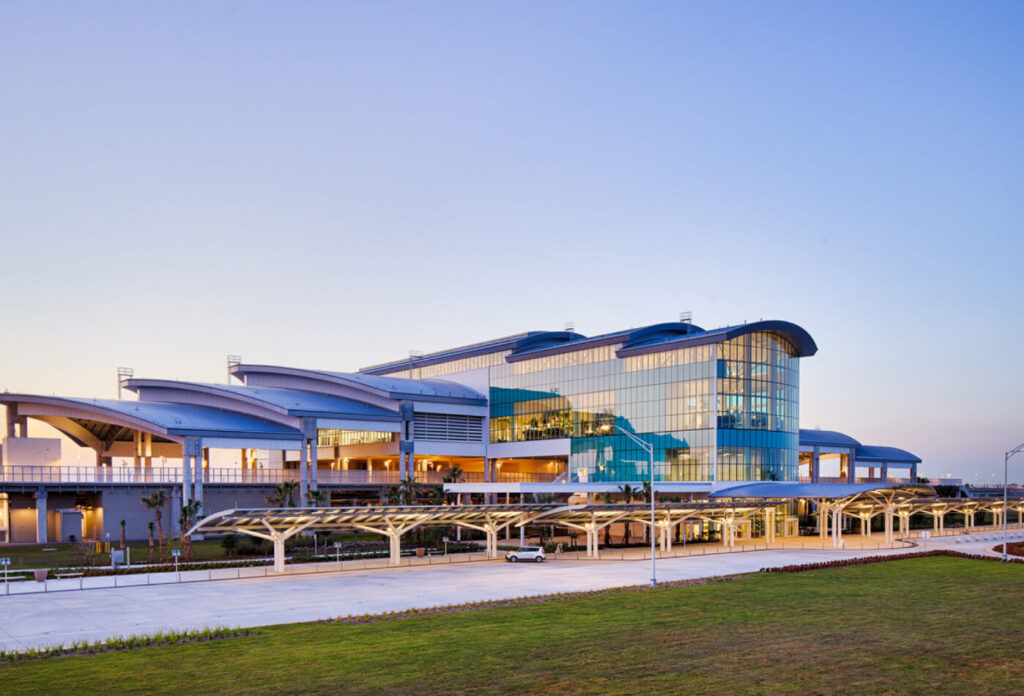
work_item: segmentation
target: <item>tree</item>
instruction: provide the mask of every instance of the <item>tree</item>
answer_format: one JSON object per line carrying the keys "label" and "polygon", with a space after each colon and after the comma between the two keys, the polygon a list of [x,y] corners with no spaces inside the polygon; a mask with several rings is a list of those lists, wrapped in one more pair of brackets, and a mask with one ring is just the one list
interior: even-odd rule
{"label": "tree", "polygon": [[327,499],[327,491],[320,489],[310,489],[308,493],[308,497],[311,502],[313,507],[320,507]]}
{"label": "tree", "polygon": [[[452,465],[447,471],[443,479],[443,483],[458,483],[462,481],[464,471],[456,465]],[[443,502],[447,504],[452,504],[456,502],[457,498],[457,494],[449,492],[445,492],[443,495]]]}
{"label": "tree", "polygon": [[[652,489],[650,480],[645,480],[642,485],[643,493],[646,503],[652,503]],[[649,539],[648,533],[652,532],[646,524],[644,527],[644,543],[646,544]]]}
{"label": "tree", "polygon": [[388,491],[387,496],[388,503],[392,505],[414,505],[418,491],[417,485],[413,479],[402,479],[398,485],[391,486]]}
{"label": "tree", "polygon": [[198,500],[193,500],[188,503],[183,504],[180,514],[179,521],[184,549],[184,557],[187,562],[190,558],[191,554],[191,536],[188,532],[195,523],[201,509],[201,504]]}
{"label": "tree", "polygon": [[[167,501],[167,495],[165,491],[161,490],[157,490],[150,495],[141,498],[141,502],[149,509],[153,510],[155,522],[157,527],[158,555],[162,559],[163,532],[162,529],[162,510]],[[150,545],[152,547],[152,538]]]}
{"label": "tree", "polygon": [[120,549],[123,553],[126,549],[126,522],[123,518],[120,522],[120,526],[121,530],[120,535]]}
{"label": "tree", "polygon": [[151,520],[147,525],[149,536],[147,563],[153,563],[154,539],[154,524]]}
{"label": "tree", "polygon": [[274,491],[274,495],[266,497],[267,504],[274,505],[280,507],[294,507],[294,494],[299,484],[294,481],[285,481],[280,484],[276,485]]}
{"label": "tree", "polygon": [[[634,497],[640,493],[639,489],[635,488],[628,484],[619,485],[619,489],[623,494],[626,503],[631,503],[634,501]],[[628,521],[624,523],[624,545],[628,545],[630,540],[630,524]]]}

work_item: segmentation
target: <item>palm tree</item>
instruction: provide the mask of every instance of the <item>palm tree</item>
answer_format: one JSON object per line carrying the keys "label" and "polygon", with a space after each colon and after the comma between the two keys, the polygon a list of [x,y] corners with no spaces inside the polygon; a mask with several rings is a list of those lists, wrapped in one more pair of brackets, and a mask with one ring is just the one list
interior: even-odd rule
{"label": "palm tree", "polygon": [[[142,497],[141,501],[145,506],[153,511],[158,533],[157,535],[158,545],[158,557],[162,558],[162,546],[163,542],[162,523],[162,510],[167,501],[167,496],[165,491],[161,490],[156,490],[151,495]],[[150,545],[152,547],[152,537]]]}
{"label": "palm tree", "polygon": [[[634,497],[638,495],[640,491],[628,484],[619,485],[619,489],[623,494],[626,503],[631,503],[634,501]],[[630,524],[628,521],[624,523],[624,538],[623,543],[628,546],[630,538]]]}
{"label": "palm tree", "polygon": [[312,489],[307,493],[308,497],[311,502],[313,507],[319,507],[327,498],[327,491],[320,489]]}
{"label": "palm tree", "polygon": [[[461,482],[464,473],[462,469],[456,465],[451,465],[443,478],[443,483],[456,483]],[[446,492],[441,496],[445,504],[453,504],[457,498],[457,494]]]}
{"label": "palm tree", "polygon": [[409,505],[413,504],[417,491],[416,483],[411,479],[402,479],[398,484],[390,487],[388,491],[388,502],[392,505]]}
{"label": "palm tree", "polygon": [[[645,480],[642,485],[643,493],[646,502],[648,503],[652,502],[652,489],[650,480]],[[644,525],[644,543],[647,543],[649,539],[648,535],[651,531],[647,525]]]}
{"label": "palm tree", "polygon": [[280,507],[294,507],[294,494],[298,486],[297,482],[289,480],[275,486],[274,491],[274,495],[266,497],[267,504],[274,505]]}
{"label": "palm tree", "polygon": [[195,523],[201,509],[201,503],[195,499],[190,502],[183,504],[179,518],[179,522],[184,548],[184,557],[187,562],[190,558],[191,554],[191,535],[187,533]]}
{"label": "palm tree", "polygon": [[147,563],[153,563],[154,537],[154,524],[151,520],[147,525],[149,536],[148,554],[147,559]]}

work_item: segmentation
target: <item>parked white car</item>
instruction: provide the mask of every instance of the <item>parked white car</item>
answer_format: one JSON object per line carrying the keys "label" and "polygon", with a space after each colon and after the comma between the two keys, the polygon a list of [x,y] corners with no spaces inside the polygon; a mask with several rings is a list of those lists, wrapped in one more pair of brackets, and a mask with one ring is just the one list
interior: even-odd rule
{"label": "parked white car", "polygon": [[506,560],[510,562],[526,561],[543,562],[546,557],[543,548],[538,546],[523,547],[514,551],[507,552],[505,556]]}

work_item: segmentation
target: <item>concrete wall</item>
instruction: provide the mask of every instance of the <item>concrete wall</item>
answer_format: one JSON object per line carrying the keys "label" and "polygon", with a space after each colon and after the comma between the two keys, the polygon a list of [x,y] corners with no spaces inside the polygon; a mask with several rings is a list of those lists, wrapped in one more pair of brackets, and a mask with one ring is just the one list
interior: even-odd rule
{"label": "concrete wall", "polygon": [[204,495],[203,515],[206,516],[226,509],[262,507],[271,507],[266,501],[266,497],[272,494],[272,488],[263,489],[227,490],[205,490]]}
{"label": "concrete wall", "polygon": [[29,466],[60,466],[62,459],[62,441],[58,438],[45,438],[9,437],[4,440],[2,451],[4,465]]}
{"label": "concrete wall", "polygon": [[10,533],[9,538],[12,543],[35,543],[37,538],[36,515],[36,503],[32,494],[24,493],[10,493],[9,498],[10,520]]}
{"label": "concrete wall", "polygon": [[[148,540],[148,523],[154,520],[154,512],[141,503],[142,495],[149,495],[154,489],[144,492],[138,488],[106,490],[101,493],[102,516],[100,540],[104,539],[108,532],[112,542],[120,539],[120,520],[126,520],[126,536],[128,540]],[[171,487],[163,489],[167,492],[167,502],[163,509],[162,527],[165,537],[172,535],[173,521],[178,518],[179,509],[172,509],[171,500]]]}
{"label": "concrete wall", "polygon": [[[120,520],[126,520],[126,535],[129,540],[148,540],[148,523],[154,520],[153,512],[139,501],[143,494],[140,490],[124,491],[123,490],[102,491],[102,531],[98,538],[103,538],[103,534],[110,533],[110,539],[115,542],[120,536]],[[268,507],[266,497],[272,493],[272,488],[268,487],[264,489],[218,490],[205,489],[204,494],[204,505],[202,514],[206,516],[225,509],[255,507]],[[173,536],[172,532],[180,514],[180,507],[172,508],[171,490],[167,488],[168,501],[163,510],[162,524],[165,537]]]}

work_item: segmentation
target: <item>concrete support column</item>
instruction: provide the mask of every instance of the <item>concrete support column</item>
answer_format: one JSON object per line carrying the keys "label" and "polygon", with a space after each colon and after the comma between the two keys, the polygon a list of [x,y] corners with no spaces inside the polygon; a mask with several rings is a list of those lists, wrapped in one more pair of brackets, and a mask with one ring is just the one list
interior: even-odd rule
{"label": "concrete support column", "polygon": [[314,426],[310,440],[310,488],[315,491],[318,487],[318,462],[319,458],[318,439],[318,432]]}
{"label": "concrete support column", "polygon": [[881,469],[881,483],[888,483],[888,463],[883,461]]}
{"label": "concrete support column", "polygon": [[840,546],[842,533],[842,513],[840,509],[836,508],[832,510],[832,544],[833,548],[839,548]]}
{"label": "concrete support column", "polygon": [[43,487],[41,487],[35,492],[37,520],[37,543],[44,544],[48,543],[47,516],[47,490]]}
{"label": "concrete support column", "polygon": [[28,420],[27,416],[20,416],[17,418],[19,437],[24,438],[29,437],[28,430]]}
{"label": "concrete support column", "polygon": [[174,514],[181,509],[182,503],[182,489],[172,486],[170,494],[170,528],[171,536],[177,536],[180,531],[180,527],[178,515]]}
{"label": "concrete support column", "polygon": [[[143,464],[145,468],[150,469],[152,468],[153,447],[152,444],[152,434],[147,432],[143,434]],[[151,480],[151,472],[149,472],[147,476],[147,480]]]}
{"label": "concrete support column", "polygon": [[182,487],[181,500],[183,504],[188,503],[192,498],[191,469],[192,471],[191,454],[188,448],[190,443],[187,439],[182,445]]}
{"label": "concrete support column", "polygon": [[194,479],[193,483],[194,491],[194,500],[202,506],[203,500],[203,486],[205,474],[204,469],[204,451],[201,444],[201,441],[197,441],[194,456]]}
{"label": "concrete support column", "polygon": [[820,479],[820,447],[816,446],[813,449],[811,463],[811,479],[812,483],[819,483]]}
{"label": "concrete support column", "polygon": [[300,475],[300,507],[305,507],[309,504],[307,498],[308,494],[307,468],[308,462],[308,452],[307,454],[308,443],[304,435],[301,440],[300,449],[300,459],[299,463]]}
{"label": "concrete support column", "polygon": [[910,479],[910,483],[916,483],[917,479],[917,465],[916,463],[912,465],[911,464],[909,477]]}
{"label": "concrete support column", "polygon": [[850,452],[847,458],[848,464],[848,483],[856,483],[856,464],[855,451],[851,448]]}
{"label": "concrete support column", "polygon": [[142,459],[142,432],[137,430],[133,431],[133,466],[136,468],[140,468]]}
{"label": "concrete support column", "polygon": [[819,536],[822,541],[828,536],[828,512],[825,506],[819,503],[818,514]]}
{"label": "concrete support column", "polygon": [[16,438],[17,410],[16,405],[7,405],[5,409],[6,413],[6,427],[5,436],[9,438]]}

